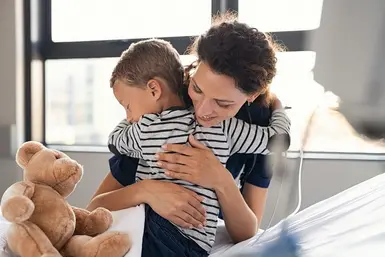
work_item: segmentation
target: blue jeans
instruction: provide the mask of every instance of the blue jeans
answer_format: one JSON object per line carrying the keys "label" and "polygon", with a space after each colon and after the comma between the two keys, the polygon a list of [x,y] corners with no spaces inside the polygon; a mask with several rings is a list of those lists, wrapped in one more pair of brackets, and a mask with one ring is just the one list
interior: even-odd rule
{"label": "blue jeans", "polygon": [[204,257],[208,256],[208,253],[193,241],[183,236],[176,227],[167,220],[163,218],[152,210],[149,206],[146,205],[146,210],[145,225],[142,246],[142,257]]}

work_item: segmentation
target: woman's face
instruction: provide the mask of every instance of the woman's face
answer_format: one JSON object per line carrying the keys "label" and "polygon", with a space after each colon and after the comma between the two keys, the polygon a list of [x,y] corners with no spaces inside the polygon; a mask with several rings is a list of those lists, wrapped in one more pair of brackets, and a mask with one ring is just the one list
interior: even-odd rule
{"label": "woman's face", "polygon": [[224,120],[234,117],[239,110],[246,101],[251,101],[255,99],[255,97],[250,97],[239,90],[236,86],[234,79],[225,75],[214,73],[209,66],[202,62],[200,62],[191,78],[189,86],[188,93],[193,102],[196,118],[199,124],[205,127],[210,127],[216,125]]}

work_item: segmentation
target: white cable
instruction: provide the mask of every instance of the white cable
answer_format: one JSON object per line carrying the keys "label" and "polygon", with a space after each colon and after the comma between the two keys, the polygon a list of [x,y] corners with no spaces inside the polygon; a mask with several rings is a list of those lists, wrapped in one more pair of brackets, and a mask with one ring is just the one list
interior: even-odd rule
{"label": "white cable", "polygon": [[286,217],[287,218],[289,218],[296,214],[300,209],[302,202],[302,174],[303,162],[304,152],[302,148],[301,148],[299,152],[300,154],[299,159],[300,157],[300,162],[298,170],[298,202],[296,207],[293,212]]}
{"label": "white cable", "polygon": [[[255,243],[256,244],[259,240],[270,227],[273,219],[275,215],[280,198],[280,196],[283,184],[285,174],[287,173],[285,171],[284,173],[281,179],[280,184],[280,185],[277,198],[274,207],[273,212],[271,216],[268,224],[266,228],[260,235],[256,240]],[[286,171],[286,161],[285,163],[285,169]]]}
{"label": "white cable", "polygon": [[307,142],[310,136],[310,128],[313,122],[315,113],[319,107],[319,105],[317,105],[312,112],[308,122],[306,126],[304,135],[302,139],[301,146],[299,152],[300,163],[298,169],[298,202],[296,207],[293,212],[285,218],[289,218],[296,214],[300,209],[302,202],[302,174],[304,155],[304,150],[307,144]]}

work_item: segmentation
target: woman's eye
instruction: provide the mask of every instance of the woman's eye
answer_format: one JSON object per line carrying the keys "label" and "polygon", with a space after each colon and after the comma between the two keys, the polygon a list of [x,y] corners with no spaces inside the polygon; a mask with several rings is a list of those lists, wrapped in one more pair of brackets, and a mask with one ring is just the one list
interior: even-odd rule
{"label": "woman's eye", "polygon": [[201,94],[203,92],[199,89],[201,88],[199,88],[194,84],[192,84],[193,90],[197,93]]}
{"label": "woman's eye", "polygon": [[217,103],[219,107],[223,108],[227,109],[225,108],[229,108],[232,106],[228,104],[223,104]]}

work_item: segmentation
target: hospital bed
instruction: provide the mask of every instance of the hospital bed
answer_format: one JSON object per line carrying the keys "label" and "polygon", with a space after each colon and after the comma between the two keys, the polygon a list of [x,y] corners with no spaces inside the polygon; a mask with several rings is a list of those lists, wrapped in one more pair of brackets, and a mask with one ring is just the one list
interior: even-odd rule
{"label": "hospital bed", "polygon": [[[287,219],[290,232],[298,236],[303,257],[309,257],[324,256],[331,257],[335,256],[340,257],[364,256],[377,257],[384,256],[385,248],[385,173],[363,182],[327,199],[305,209]],[[267,229],[263,234],[262,230],[252,239],[233,245],[224,227],[223,220],[219,225],[216,241],[212,252],[211,257],[241,256],[251,252],[255,254],[260,251],[261,246],[276,241],[281,230],[281,223]],[[114,224],[111,229],[115,230],[126,231],[133,236],[133,247],[126,257],[139,257],[141,249],[140,245],[142,228],[144,220],[144,213],[141,207],[137,207],[128,210],[124,210],[114,213]],[[4,235],[9,224],[0,216],[0,257],[13,257],[6,249]]]}

